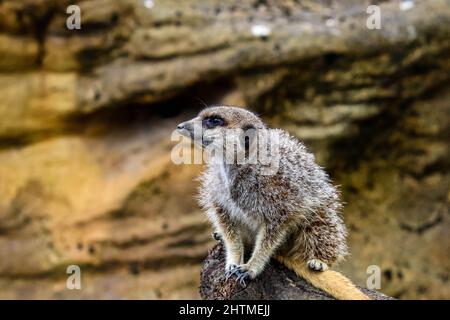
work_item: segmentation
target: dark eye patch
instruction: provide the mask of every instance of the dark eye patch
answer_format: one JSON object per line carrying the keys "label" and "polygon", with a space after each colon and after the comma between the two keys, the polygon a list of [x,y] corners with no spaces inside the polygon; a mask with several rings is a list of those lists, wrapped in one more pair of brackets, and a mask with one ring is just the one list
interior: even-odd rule
{"label": "dark eye patch", "polygon": [[203,119],[202,123],[206,128],[211,129],[215,127],[222,126],[225,124],[225,123],[224,119],[218,116],[211,116],[204,119]]}

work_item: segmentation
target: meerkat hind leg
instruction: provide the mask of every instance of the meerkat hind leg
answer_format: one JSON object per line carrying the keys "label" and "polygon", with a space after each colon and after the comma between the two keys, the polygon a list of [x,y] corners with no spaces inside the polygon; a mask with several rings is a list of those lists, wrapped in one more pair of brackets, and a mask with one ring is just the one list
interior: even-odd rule
{"label": "meerkat hind leg", "polygon": [[315,271],[324,271],[328,269],[328,265],[324,262],[318,259],[310,259],[307,263],[308,268]]}

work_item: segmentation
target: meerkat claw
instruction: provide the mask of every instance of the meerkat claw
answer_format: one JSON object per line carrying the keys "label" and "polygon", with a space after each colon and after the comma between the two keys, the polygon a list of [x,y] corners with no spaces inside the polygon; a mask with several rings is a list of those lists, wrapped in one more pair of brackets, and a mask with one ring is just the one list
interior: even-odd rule
{"label": "meerkat claw", "polygon": [[249,276],[248,272],[242,272],[244,273],[240,273],[237,277],[237,281],[244,287],[246,287],[247,286],[246,281],[246,280],[250,280],[250,276]]}
{"label": "meerkat claw", "polygon": [[226,275],[225,273],[226,280],[227,280],[237,272],[237,265],[233,264],[229,264],[231,265],[227,266],[226,271]]}
{"label": "meerkat claw", "polygon": [[310,269],[316,271],[324,271],[328,269],[328,267],[326,263],[318,259],[310,259],[307,264]]}
{"label": "meerkat claw", "polygon": [[243,287],[246,287],[247,283],[245,282],[252,279],[251,272],[243,269],[241,266],[237,266],[231,267],[230,265],[230,269],[227,272],[226,277],[227,281],[231,276],[235,275],[236,277],[236,281],[240,283]]}

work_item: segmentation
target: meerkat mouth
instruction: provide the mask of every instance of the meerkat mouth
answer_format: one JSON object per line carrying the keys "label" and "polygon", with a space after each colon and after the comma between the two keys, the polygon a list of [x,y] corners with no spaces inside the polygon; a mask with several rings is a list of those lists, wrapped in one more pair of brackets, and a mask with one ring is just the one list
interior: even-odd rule
{"label": "meerkat mouth", "polygon": [[193,143],[198,146],[204,148],[210,145],[213,141],[212,139],[205,139],[202,137],[196,137],[193,130],[192,130],[183,125],[185,124],[180,124],[176,129],[178,133],[185,137],[189,138],[192,142]]}
{"label": "meerkat mouth", "polygon": [[177,132],[183,136],[184,136],[193,140],[194,140],[194,133],[192,131],[185,128],[177,128]]}

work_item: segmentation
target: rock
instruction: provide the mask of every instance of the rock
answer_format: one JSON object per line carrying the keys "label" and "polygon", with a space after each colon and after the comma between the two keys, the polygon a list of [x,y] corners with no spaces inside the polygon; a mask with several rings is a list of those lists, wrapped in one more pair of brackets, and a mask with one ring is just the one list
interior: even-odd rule
{"label": "rock", "polygon": [[[354,280],[360,283],[368,277],[363,267],[356,271],[355,265],[378,265],[382,272],[382,291],[398,297],[433,297],[443,300],[450,292],[445,284],[450,264],[443,254],[450,248],[447,241],[449,228],[448,191],[450,186],[448,137],[446,133],[449,127],[449,90],[440,91],[433,99],[419,99],[402,112],[390,129],[383,129],[384,135],[374,134],[370,146],[362,144],[359,150],[356,143],[352,143],[356,155],[360,160],[345,169],[336,169],[336,180],[342,184],[346,204],[345,213],[346,224],[350,226],[350,239],[353,263],[344,265],[342,269],[345,273],[352,275]],[[416,135],[412,131],[421,133]]]}
{"label": "rock", "polygon": [[[198,166],[179,167],[171,164],[169,151],[171,147],[170,135],[173,127],[182,120],[176,119],[155,119],[158,126],[150,126],[142,120],[127,128],[91,136],[65,136],[49,139],[16,149],[8,149],[0,153],[0,189],[3,195],[0,202],[0,252],[9,259],[0,259],[0,286],[7,289],[0,294],[5,298],[47,298],[78,297],[105,298],[102,286],[113,286],[108,293],[115,298],[144,298],[154,291],[153,298],[176,297],[178,293],[190,296],[196,295],[195,285],[198,281],[198,265],[203,258],[210,240],[208,226],[195,204],[196,185],[191,182],[198,173]],[[82,284],[88,290],[80,292],[81,296],[65,288],[66,268],[72,264],[80,265],[82,272]],[[143,291],[134,291],[139,282],[145,283]],[[162,268],[169,270],[164,277]],[[48,290],[49,286],[56,289]]]}
{"label": "rock", "polygon": [[[359,1],[227,1],[155,1],[150,9],[143,1],[81,0],[81,30],[66,29],[68,0],[5,0],[0,3],[0,208],[0,255],[9,258],[0,260],[0,298],[196,298],[200,263],[211,244],[209,226],[195,202],[199,166],[176,166],[170,160],[170,134],[177,123],[194,115],[206,102],[245,105],[260,114],[272,126],[283,127],[304,141],[341,187],[346,205],[344,213],[353,258],[340,267],[360,286],[366,283],[368,265],[378,265],[382,272],[382,291],[398,298],[450,298],[448,246],[449,168],[449,38],[450,7],[445,0],[415,2],[410,10],[400,10],[398,1],[381,1],[382,29],[367,30],[367,4]],[[67,265],[81,265],[84,289],[76,292],[65,288]]]}
{"label": "rock", "polygon": [[[224,275],[225,263],[224,250],[222,244],[218,244],[210,250],[206,259],[203,264],[203,268],[201,274],[201,279],[200,294],[203,299],[213,300],[320,300],[329,300],[334,299],[330,295],[323,291],[314,287],[278,262],[273,259],[260,276],[249,282],[244,289],[234,278],[226,280]],[[376,291],[359,288],[372,299],[377,300],[390,300],[391,298]]]}

